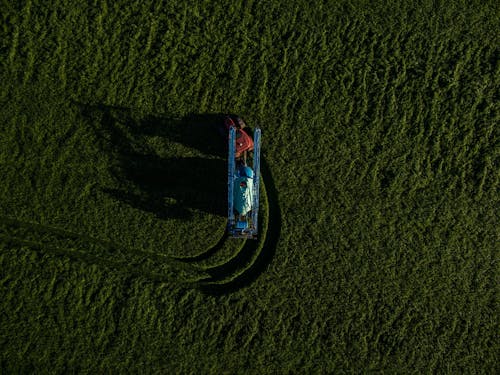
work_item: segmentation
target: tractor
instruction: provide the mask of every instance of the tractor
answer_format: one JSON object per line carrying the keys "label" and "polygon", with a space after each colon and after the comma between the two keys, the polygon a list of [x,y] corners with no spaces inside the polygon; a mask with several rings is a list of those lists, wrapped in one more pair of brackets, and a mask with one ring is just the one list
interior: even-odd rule
{"label": "tractor", "polygon": [[224,135],[227,134],[228,144],[228,233],[230,237],[256,239],[258,235],[258,220],[260,177],[260,159],[261,129],[257,126],[253,132],[253,139],[245,132],[246,125],[242,119],[236,116],[229,115],[224,118],[223,131]]}

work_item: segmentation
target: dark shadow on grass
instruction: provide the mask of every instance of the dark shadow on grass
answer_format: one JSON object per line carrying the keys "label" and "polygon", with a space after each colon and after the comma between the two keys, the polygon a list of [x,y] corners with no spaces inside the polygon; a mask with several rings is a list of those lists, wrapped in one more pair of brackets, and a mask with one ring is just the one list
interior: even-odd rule
{"label": "dark shadow on grass", "polygon": [[115,198],[136,208],[154,213],[157,218],[164,219],[173,217],[186,219],[191,216],[189,208],[199,210],[221,216],[225,215],[227,206],[225,198],[226,180],[225,164],[223,160],[215,159],[205,159],[197,157],[189,158],[163,158],[152,155],[127,155],[122,158],[126,166],[122,172],[122,176],[126,178],[133,186],[126,189],[102,189]]}
{"label": "dark shadow on grass", "polygon": [[[135,208],[153,213],[159,219],[177,218],[186,220],[192,217],[192,209],[199,210],[223,217],[227,211],[226,194],[226,162],[222,157],[225,153],[224,139],[217,133],[217,126],[222,120],[221,114],[208,114],[190,115],[180,119],[164,116],[157,116],[138,114],[127,108],[99,105],[93,106],[78,104],[83,114],[92,120],[98,134],[103,152],[107,154],[111,153],[111,171],[120,186],[101,188],[104,192],[116,199]],[[205,153],[208,157],[161,157],[147,142],[152,137],[166,138],[171,142],[176,142]]]}
{"label": "dark shadow on grass", "polygon": [[223,115],[215,113],[213,114],[191,114],[186,116],[181,119],[177,119],[166,117],[160,117],[148,115],[137,122],[137,125],[131,129],[137,134],[149,136],[158,136],[167,138],[172,141],[200,151],[206,154],[226,158],[226,153],[225,142],[218,132],[218,127],[223,121]]}

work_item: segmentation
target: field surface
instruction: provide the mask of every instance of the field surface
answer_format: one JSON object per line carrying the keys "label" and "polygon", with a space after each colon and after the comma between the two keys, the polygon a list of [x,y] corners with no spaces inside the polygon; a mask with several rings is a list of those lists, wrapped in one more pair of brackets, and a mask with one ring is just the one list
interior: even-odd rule
{"label": "field surface", "polygon": [[[1,0],[0,20],[0,373],[7,373],[256,373],[499,373],[499,165],[500,9],[497,1],[256,1],[137,1]],[[224,236],[226,204],[226,164],[224,143],[214,129],[222,113],[238,113],[249,125],[263,128],[261,235],[258,241],[229,240]]]}

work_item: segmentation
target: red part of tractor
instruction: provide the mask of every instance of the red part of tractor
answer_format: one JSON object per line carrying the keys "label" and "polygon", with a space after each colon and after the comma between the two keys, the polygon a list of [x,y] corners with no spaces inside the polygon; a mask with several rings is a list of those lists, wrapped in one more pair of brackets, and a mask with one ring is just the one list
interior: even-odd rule
{"label": "red part of tractor", "polygon": [[228,140],[228,136],[230,127],[234,127],[236,130],[236,148],[235,157],[239,158],[247,151],[253,151],[254,147],[254,143],[252,138],[243,130],[246,126],[244,122],[240,117],[227,115],[224,119],[224,135]]}

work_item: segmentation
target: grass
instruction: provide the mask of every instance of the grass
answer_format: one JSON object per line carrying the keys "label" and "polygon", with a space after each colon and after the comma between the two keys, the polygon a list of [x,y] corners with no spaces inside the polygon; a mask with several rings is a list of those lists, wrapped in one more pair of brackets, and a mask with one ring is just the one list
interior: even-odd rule
{"label": "grass", "polygon": [[[494,2],[395,1],[391,4],[361,1],[289,1],[174,2],[126,1],[73,4],[66,0],[2,2],[0,37],[0,286],[0,372],[23,372],[281,373],[384,372],[498,373],[498,364],[498,144],[500,68],[498,56],[499,6]],[[236,242],[225,238],[225,146],[213,129],[223,113],[238,113],[250,125],[263,128],[263,171],[262,229],[259,241]]]}

